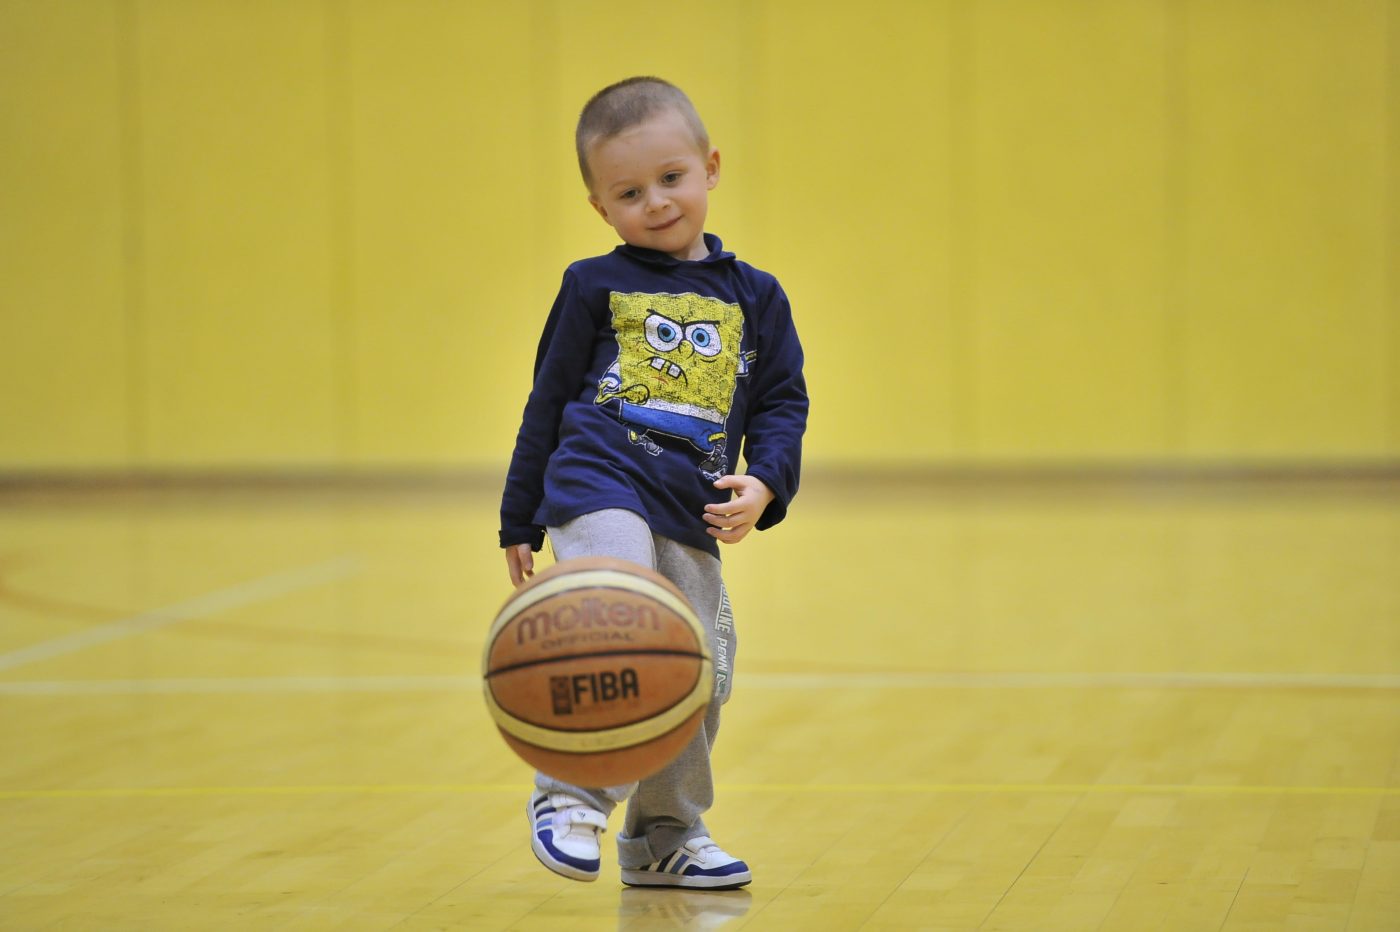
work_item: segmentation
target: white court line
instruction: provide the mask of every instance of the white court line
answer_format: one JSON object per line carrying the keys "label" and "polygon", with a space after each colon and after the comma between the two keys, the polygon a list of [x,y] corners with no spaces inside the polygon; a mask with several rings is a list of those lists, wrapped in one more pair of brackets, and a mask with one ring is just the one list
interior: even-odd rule
{"label": "white court line", "polygon": [[[926,689],[1281,689],[1400,690],[1400,674],[1268,673],[1110,673],[981,673],[786,674],[778,673],[741,675],[736,682],[739,688],[759,690]],[[257,693],[474,692],[482,687],[477,676],[430,675],[402,676],[315,676],[24,681],[0,682],[0,695],[235,694]]]}
{"label": "white court line", "polygon": [[286,693],[417,692],[459,692],[480,690],[480,680],[477,676],[323,676],[197,678],[37,681],[0,681],[0,695],[213,694]]}
{"label": "white court line", "polygon": [[[717,788],[726,793],[793,795],[868,795],[884,797],[899,793],[1001,795],[1155,795],[1290,796],[1400,796],[1400,787],[1366,785],[1149,784],[966,783],[958,784],[920,783],[794,783],[720,784]],[[519,783],[513,784],[401,784],[158,786],[25,789],[0,789],[0,799],[32,799],[41,800],[139,798],[314,796],[347,795],[456,795],[519,794]]]}
{"label": "white court line", "polygon": [[1341,689],[1400,689],[1400,674],[1367,674],[1288,672],[968,672],[922,673],[820,674],[752,674],[746,677],[740,672],[736,677],[736,685],[772,689],[818,689],[832,687],[878,689],[905,688],[961,689],[1054,688],[1147,688],[1151,689],[1198,688],[1318,688]]}
{"label": "white court line", "polygon": [[357,573],[360,567],[359,559],[342,556],[321,563],[246,581],[178,603],[154,609],[0,655],[0,672],[82,650],[184,621],[203,617],[338,580]]}

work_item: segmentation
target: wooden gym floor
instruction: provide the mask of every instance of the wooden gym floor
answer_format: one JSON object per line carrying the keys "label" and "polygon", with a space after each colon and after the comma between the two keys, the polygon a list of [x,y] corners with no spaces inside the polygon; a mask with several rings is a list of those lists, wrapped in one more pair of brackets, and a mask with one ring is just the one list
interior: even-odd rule
{"label": "wooden gym floor", "polygon": [[867,482],[813,476],[786,525],[725,552],[741,639],[735,693],[715,757],[721,786],[709,821],[716,838],[754,867],[751,888],[717,895],[621,888],[608,835],[601,882],[574,884],[547,873],[529,854],[524,814],[528,775],[488,725],[475,676],[482,632],[508,588],[494,538],[495,486],[300,488],[0,489],[0,929],[1064,929],[1400,929],[1400,479],[1357,481],[886,479]]}

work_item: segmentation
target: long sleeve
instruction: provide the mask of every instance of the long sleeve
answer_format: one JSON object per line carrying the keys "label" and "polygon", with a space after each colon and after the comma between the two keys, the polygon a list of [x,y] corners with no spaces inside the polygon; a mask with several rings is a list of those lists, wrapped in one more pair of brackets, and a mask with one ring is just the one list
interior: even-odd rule
{"label": "long sleeve", "polygon": [[534,520],[543,498],[545,469],[558,443],[560,424],[566,404],[575,397],[585,375],[598,326],[581,296],[577,280],[571,270],[567,271],[548,317],[536,353],[533,387],[525,406],[502,497],[500,543],[502,547],[528,542],[535,551],[542,546],[545,529]]}
{"label": "long sleeve", "polygon": [[751,407],[746,428],[744,456],[747,463],[746,472],[764,482],[775,496],[755,526],[759,531],[774,526],[784,518],[789,504],[797,492],[800,474],[802,437],[805,430],[809,403],[803,371],[804,357],[787,297],[775,280],[759,329]]}

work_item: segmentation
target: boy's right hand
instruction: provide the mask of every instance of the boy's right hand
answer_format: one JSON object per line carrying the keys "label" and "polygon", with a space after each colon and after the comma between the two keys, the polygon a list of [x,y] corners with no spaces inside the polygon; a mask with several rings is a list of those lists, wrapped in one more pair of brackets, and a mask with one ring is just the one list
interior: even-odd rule
{"label": "boy's right hand", "polygon": [[511,580],[514,587],[520,587],[525,580],[533,576],[534,568],[533,553],[531,547],[528,543],[509,546],[505,548],[505,554]]}

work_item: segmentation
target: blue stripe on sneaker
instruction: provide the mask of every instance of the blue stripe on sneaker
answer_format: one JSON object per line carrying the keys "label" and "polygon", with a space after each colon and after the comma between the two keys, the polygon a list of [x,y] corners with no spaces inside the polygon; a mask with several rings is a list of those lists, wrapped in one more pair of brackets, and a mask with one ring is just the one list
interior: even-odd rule
{"label": "blue stripe on sneaker", "polygon": [[673,874],[678,874],[682,872],[682,869],[689,861],[688,855],[680,854],[675,863],[669,872]]}
{"label": "blue stripe on sneaker", "polygon": [[551,857],[560,862],[582,870],[596,872],[600,867],[600,859],[584,859],[572,856],[558,849],[553,843],[553,830],[544,830],[539,833],[539,837]]}

